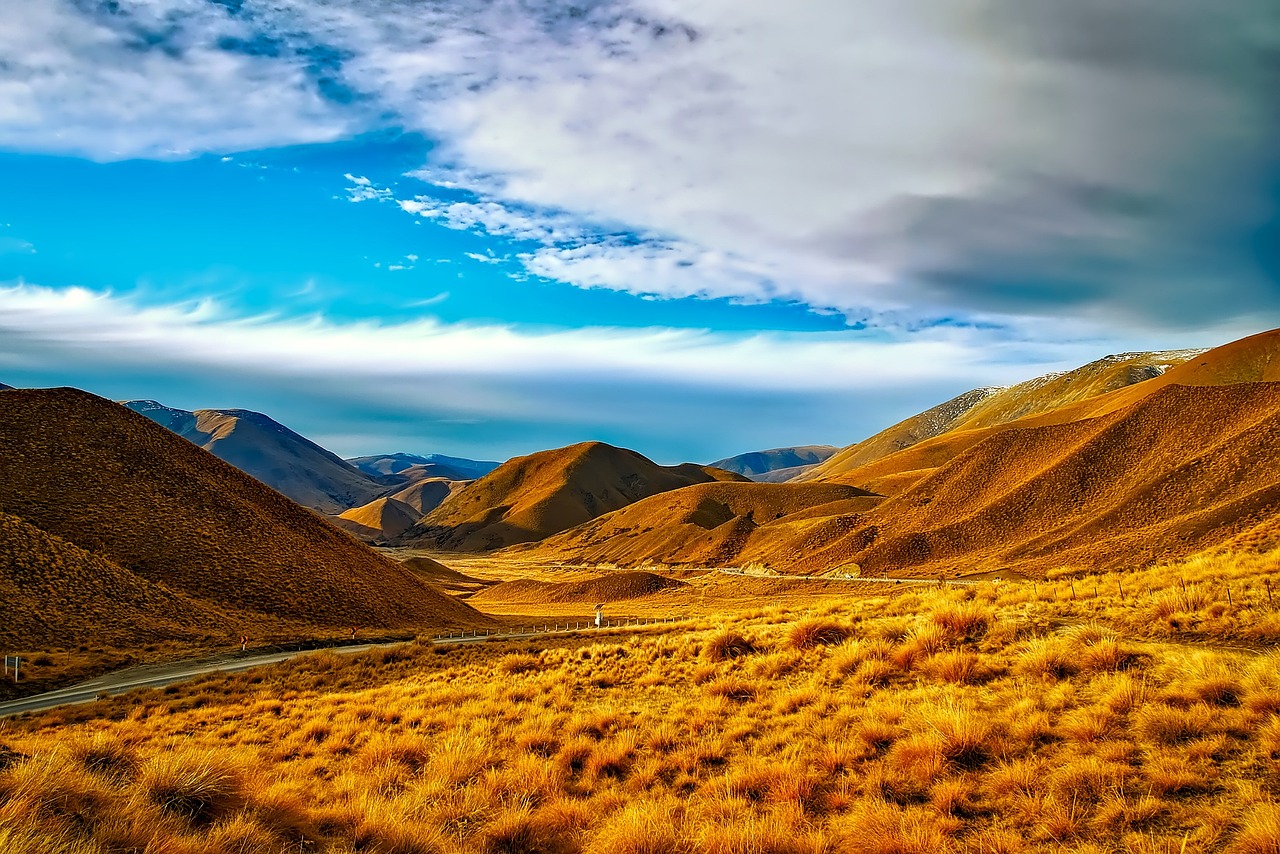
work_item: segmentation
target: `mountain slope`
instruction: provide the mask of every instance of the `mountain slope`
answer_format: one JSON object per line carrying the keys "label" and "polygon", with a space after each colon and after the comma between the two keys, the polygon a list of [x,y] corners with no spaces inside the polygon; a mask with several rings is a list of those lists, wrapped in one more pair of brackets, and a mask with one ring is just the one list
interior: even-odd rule
{"label": "mountain slope", "polygon": [[87,551],[31,525],[15,516],[0,512],[0,598],[4,603],[4,620],[0,622],[0,637],[10,649],[45,649],[83,644],[112,647],[127,647],[139,640],[139,626],[146,626],[146,637],[151,640],[187,639],[210,634],[222,635],[247,630],[251,624],[246,614],[232,614],[149,581],[111,561]]}
{"label": "mountain slope", "polygon": [[14,387],[7,385],[3,383],[0,383],[0,390],[10,390],[14,388]]}
{"label": "mountain slope", "polygon": [[548,561],[597,563],[611,562],[632,567],[651,561],[709,566],[736,566],[754,543],[793,539],[794,525],[815,517],[848,516],[870,512],[882,499],[854,487],[831,484],[716,483],[692,485],[652,496],[525,548]]}
{"label": "mountain slope", "polygon": [[654,494],[696,483],[725,479],[742,479],[738,475],[688,464],[671,467],[659,466],[638,453],[597,442],[589,442],[512,459],[450,497],[401,538],[403,542],[455,550],[486,550],[542,538]]}
{"label": "mountain slope", "polygon": [[[895,494],[910,486],[959,454],[993,434],[1017,426],[1038,426],[1068,423],[1106,415],[1132,405],[1171,385],[1199,387],[1245,382],[1262,382],[1280,380],[1280,330],[1273,330],[1242,339],[1208,351],[1174,351],[1144,355],[1158,357],[1150,364],[1160,366],[1159,358],[1173,354],[1194,355],[1148,379],[1096,395],[1076,395],[1073,401],[1027,415],[1015,421],[997,423],[966,429],[953,429],[903,450],[842,472],[827,475],[824,480],[860,485],[878,493]],[[1119,371],[1131,367],[1115,357],[1109,357],[1084,368],[1108,364]]]}
{"label": "mountain slope", "polygon": [[390,495],[389,497],[412,508],[419,518],[426,516],[453,493],[465,487],[470,482],[438,478],[429,478],[417,481]]}
{"label": "mountain slope", "polygon": [[849,480],[840,476],[920,443],[948,433],[999,426],[1030,415],[1045,413],[1159,377],[1171,368],[1203,352],[1193,350],[1114,354],[1067,372],[1041,376],[1007,388],[989,388],[975,389],[892,426],[867,439],[843,449],[823,464],[799,476],[802,481]]}
{"label": "mountain slope", "polygon": [[719,460],[710,464],[713,467],[743,475],[754,480],[761,480],[762,476],[782,470],[811,466],[821,463],[837,452],[834,446],[820,445],[777,448],[763,451],[750,452]]}
{"label": "mountain slope", "polygon": [[437,454],[419,455],[404,453],[364,456],[349,459],[345,462],[374,477],[407,473],[416,469],[420,472],[417,477],[443,477],[453,480],[471,480],[480,478],[497,468],[500,463],[491,461],[480,461]]}
{"label": "mountain slope", "polygon": [[364,504],[387,491],[388,487],[350,465],[334,454],[260,413],[239,409],[186,411],[165,406],[154,401],[128,401],[124,405],[158,423],[252,476],[298,503],[324,513],[335,513]]}
{"label": "mountain slope", "polygon": [[[262,625],[421,627],[480,621],[475,612],[426,585],[409,572],[230,465],[120,405],[74,389],[7,391],[0,412],[0,510],[154,584],[218,609],[255,614]],[[140,635],[152,630],[144,623]]]}
{"label": "mountain slope", "polygon": [[382,497],[358,508],[348,510],[331,519],[335,524],[344,529],[367,541],[390,539],[398,536],[413,526],[423,515],[407,504],[389,497]]}
{"label": "mountain slope", "polygon": [[[1100,416],[1037,425],[1032,417],[1000,430],[965,431],[982,438],[892,497],[879,502],[793,493],[795,504],[774,509],[751,490],[826,487],[836,484],[720,485],[713,500],[707,500],[708,487],[690,487],[643,501],[527,548],[526,557],[553,560],[573,558],[633,566],[651,560],[673,563],[759,563],[792,572],[856,571],[874,575],[947,576],[1013,569],[1035,576],[1055,567],[1124,568],[1171,559],[1220,543],[1280,516],[1280,382],[1201,386],[1169,384]],[[746,503],[729,501],[729,488],[752,498]]]}

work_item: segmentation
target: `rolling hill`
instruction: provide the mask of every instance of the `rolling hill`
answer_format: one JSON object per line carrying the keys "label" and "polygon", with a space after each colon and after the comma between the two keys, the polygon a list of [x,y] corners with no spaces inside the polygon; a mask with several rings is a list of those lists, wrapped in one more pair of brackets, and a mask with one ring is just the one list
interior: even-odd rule
{"label": "rolling hill", "polygon": [[983,388],[972,390],[898,423],[862,441],[842,449],[825,462],[797,476],[799,481],[818,481],[831,480],[888,456],[944,434],[998,426],[1028,416],[1047,412],[1162,376],[1168,369],[1204,352],[1196,350],[1147,352],[1108,356],[1068,372],[1041,376],[1007,388]]}
{"label": "rolling hill", "polygon": [[6,561],[0,564],[0,586],[14,594],[6,608],[5,626],[27,626],[33,637],[13,637],[17,630],[0,628],[11,643],[42,638],[40,624],[52,625],[63,639],[92,638],[100,630],[132,645],[185,632],[203,636],[234,635],[239,627],[253,626],[255,636],[350,627],[414,628],[479,623],[484,618],[241,471],[122,406],[75,389],[7,391],[0,413],[0,513],[4,513]]}
{"label": "rolling hill", "polygon": [[806,446],[778,448],[762,451],[750,452],[719,460],[710,464],[713,467],[737,473],[754,480],[760,481],[770,479],[768,475],[775,475],[780,472],[787,472],[786,479],[802,471],[821,463],[836,453],[838,449],[833,446],[821,445]]}
{"label": "rolling hill", "polygon": [[239,409],[186,411],[165,406],[154,401],[126,401],[125,406],[145,416],[250,475],[301,505],[325,513],[335,514],[366,503],[387,492],[390,484],[378,481],[320,446],[260,413]]}
{"label": "rolling hill", "polygon": [[[1280,501],[1280,332],[1270,332],[1190,357],[1148,379],[1099,394],[1082,394],[1062,405],[985,427],[945,432],[838,476],[841,481],[871,474],[898,487],[889,498],[844,501],[797,494],[771,518],[758,496],[734,506],[721,495],[713,505],[698,494],[707,487],[691,487],[643,501],[525,549],[539,559],[564,559],[576,554],[584,560],[635,566],[651,560],[672,563],[757,562],[789,571],[824,572],[840,567],[872,574],[949,575],[1012,569],[1034,575],[1059,566],[1122,568],[1171,559],[1244,535],[1253,536],[1276,520]],[[822,484],[778,484],[779,491]]]}
{"label": "rolling hill", "polygon": [[389,497],[377,498],[368,504],[348,510],[330,519],[338,526],[367,541],[379,541],[397,537],[413,526],[423,515],[407,504]]}
{"label": "rolling hill", "polygon": [[[1028,425],[992,432],[892,498],[841,500],[797,493],[776,518],[761,520],[759,497],[746,505],[705,501],[695,486],[652,498],[555,536],[527,550],[530,558],[638,565],[648,562],[735,565],[757,562],[790,572],[819,572],[851,566],[863,573],[918,576],[951,575],[1013,569],[1034,576],[1056,566],[1127,567],[1178,557],[1219,543],[1280,513],[1280,383],[1246,383],[1213,387],[1167,386],[1107,415],[1059,424]],[[757,484],[781,491],[832,487],[836,484]]]}
{"label": "rolling hill", "polygon": [[615,563],[634,567],[651,561],[717,567],[739,565],[754,543],[791,542],[797,539],[795,525],[806,525],[811,518],[851,517],[871,511],[882,499],[856,487],[828,484],[709,483],[689,486],[652,496],[526,548],[549,561],[568,563]]}
{"label": "rolling hill", "polygon": [[396,492],[392,493],[389,497],[412,508],[419,518],[426,516],[453,493],[468,485],[469,481],[461,481],[442,478],[427,478],[413,483]]}
{"label": "rolling hill", "polygon": [[691,464],[669,467],[659,466],[638,453],[597,442],[587,442],[509,460],[487,475],[455,493],[400,538],[402,542],[450,550],[478,551],[538,540],[654,494],[693,484],[721,480],[745,480],[736,474]]}

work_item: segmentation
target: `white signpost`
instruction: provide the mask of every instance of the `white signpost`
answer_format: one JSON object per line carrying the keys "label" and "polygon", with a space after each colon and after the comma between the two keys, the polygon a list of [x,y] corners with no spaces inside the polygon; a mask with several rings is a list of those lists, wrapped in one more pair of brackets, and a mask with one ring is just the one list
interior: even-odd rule
{"label": "white signpost", "polygon": [[20,681],[20,670],[21,658],[18,656],[12,656],[6,655],[4,660],[5,676],[8,675],[10,667],[12,667],[14,682]]}

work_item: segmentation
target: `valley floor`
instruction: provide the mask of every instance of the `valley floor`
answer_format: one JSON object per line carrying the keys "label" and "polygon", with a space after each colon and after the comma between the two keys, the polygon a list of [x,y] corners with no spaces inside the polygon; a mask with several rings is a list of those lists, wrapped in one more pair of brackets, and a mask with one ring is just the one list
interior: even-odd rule
{"label": "valley floor", "polygon": [[[1280,852],[1280,655],[1270,649],[1280,635],[1280,552],[1204,555],[1176,565],[1126,573],[956,587],[851,588],[838,582],[789,582],[682,571],[664,577],[682,584],[606,606],[619,614],[680,616],[678,624],[449,648],[418,644],[349,656],[319,652],[283,664],[0,723],[0,850],[22,854],[285,852],[688,852],[694,854],[825,852],[1268,852]],[[496,594],[519,573],[478,563],[454,568],[481,583],[470,598],[497,614],[592,614],[589,601],[534,601],[569,589],[514,585],[510,602]],[[598,574],[549,569],[533,581],[588,585]]]}

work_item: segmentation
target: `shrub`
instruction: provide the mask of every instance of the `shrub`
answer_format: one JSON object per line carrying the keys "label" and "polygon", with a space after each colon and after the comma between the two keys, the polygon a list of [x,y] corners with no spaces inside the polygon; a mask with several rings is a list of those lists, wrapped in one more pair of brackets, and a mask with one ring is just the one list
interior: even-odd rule
{"label": "shrub", "polygon": [[674,809],[671,805],[633,802],[617,812],[592,833],[585,848],[586,854],[682,854],[688,849],[682,843],[678,836],[673,815]]}

